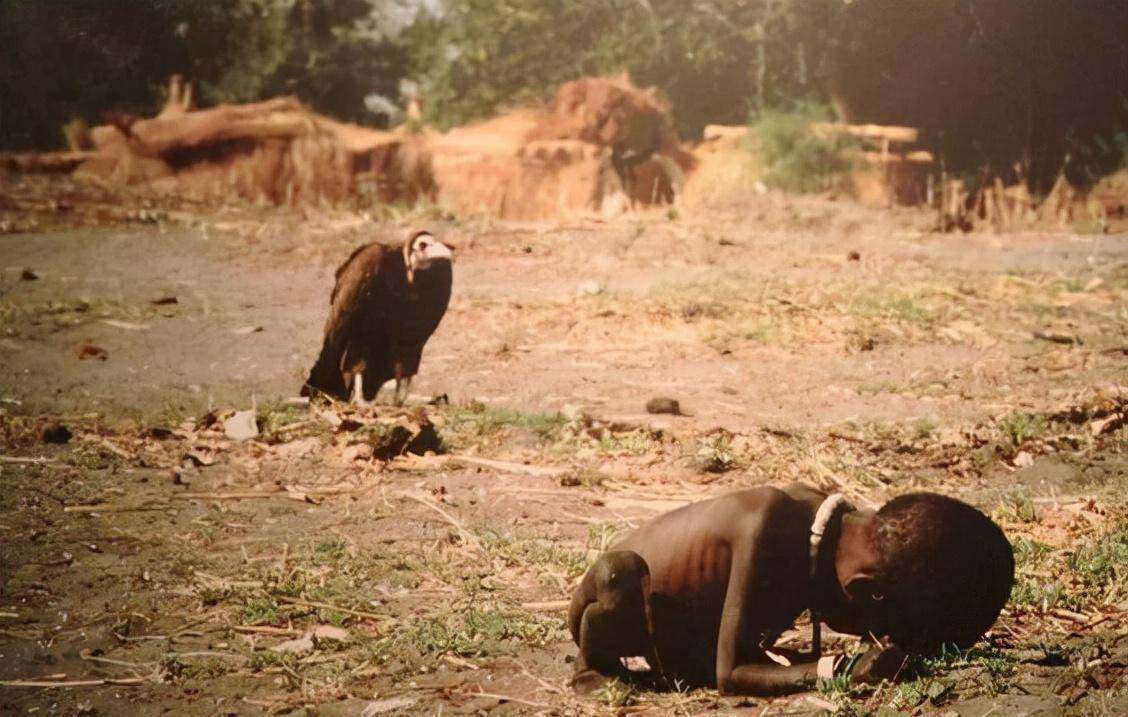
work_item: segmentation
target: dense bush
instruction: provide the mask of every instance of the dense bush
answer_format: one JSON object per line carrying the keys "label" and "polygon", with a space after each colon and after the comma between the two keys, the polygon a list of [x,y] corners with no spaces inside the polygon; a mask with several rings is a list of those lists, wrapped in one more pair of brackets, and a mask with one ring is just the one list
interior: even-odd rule
{"label": "dense bush", "polygon": [[805,103],[788,112],[769,110],[762,113],[752,122],[749,140],[753,150],[758,154],[764,169],[763,178],[766,184],[791,192],[812,193],[844,188],[854,163],[854,156],[859,148],[858,143],[849,136],[818,133],[812,130],[812,123],[830,121],[833,116],[829,108],[811,103]]}

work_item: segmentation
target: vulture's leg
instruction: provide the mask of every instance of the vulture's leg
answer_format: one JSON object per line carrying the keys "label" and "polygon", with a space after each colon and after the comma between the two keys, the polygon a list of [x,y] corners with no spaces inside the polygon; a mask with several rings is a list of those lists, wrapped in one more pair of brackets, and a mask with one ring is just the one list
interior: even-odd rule
{"label": "vulture's leg", "polygon": [[396,406],[401,406],[405,403],[413,377],[410,376],[402,378],[397,378],[395,389],[394,402]]}
{"label": "vulture's leg", "polygon": [[364,398],[363,385],[363,372],[358,370],[353,379],[353,389],[351,398],[351,402],[358,406],[363,407],[370,405],[369,401]]}

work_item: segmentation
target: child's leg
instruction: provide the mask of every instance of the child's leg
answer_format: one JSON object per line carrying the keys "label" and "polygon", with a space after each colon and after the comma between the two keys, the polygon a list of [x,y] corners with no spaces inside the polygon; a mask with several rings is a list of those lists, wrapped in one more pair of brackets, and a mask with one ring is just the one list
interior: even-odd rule
{"label": "child's leg", "polygon": [[653,671],[660,675],[661,669],[654,648],[650,611],[649,570],[644,560],[636,553],[629,551],[613,551],[603,554],[590,569],[585,579],[583,604],[574,607],[582,611],[575,637],[579,647],[573,682],[577,689],[590,690],[599,687],[610,677],[628,677],[629,673],[620,662],[621,657],[644,656]]}

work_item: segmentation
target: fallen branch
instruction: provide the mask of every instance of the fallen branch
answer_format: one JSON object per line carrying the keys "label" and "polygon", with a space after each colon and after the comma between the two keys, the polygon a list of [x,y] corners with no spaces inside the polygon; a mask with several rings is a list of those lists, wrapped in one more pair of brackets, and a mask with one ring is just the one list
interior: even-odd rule
{"label": "fallen branch", "polygon": [[512,702],[517,704],[521,704],[537,708],[548,709],[550,706],[546,704],[531,701],[516,697],[496,693],[461,691],[461,694],[471,697],[481,697],[495,699],[501,702]]}
{"label": "fallen branch", "polygon": [[1077,612],[1061,608],[1052,608],[1049,612],[1058,617],[1070,620],[1077,623],[1089,623],[1093,618],[1090,616]]}
{"label": "fallen branch", "polygon": [[68,688],[109,685],[120,686],[134,686],[142,684],[146,681],[141,678],[124,678],[118,679],[107,678],[94,680],[58,681],[43,681],[31,679],[27,680],[0,680],[0,686],[15,687],[44,688]]}
{"label": "fallen branch", "polygon": [[387,617],[373,613],[351,609],[329,603],[317,602],[285,597],[276,597],[277,602],[321,609],[327,609],[370,619],[383,620]]}
{"label": "fallen branch", "polygon": [[553,600],[549,601],[538,601],[522,603],[520,608],[531,611],[544,611],[549,612],[567,609],[570,604],[571,600]]}
{"label": "fallen branch", "polygon": [[463,541],[477,550],[481,550],[481,544],[479,538],[468,531],[460,521],[433,502],[414,495],[409,495],[410,498],[435,511],[445,518],[456,530]]}
{"label": "fallen branch", "polygon": [[280,628],[269,626],[237,625],[230,628],[236,632],[251,634],[261,634],[293,637],[303,635],[301,631],[285,628]]}
{"label": "fallen branch", "polygon": [[225,500],[232,500],[253,499],[277,497],[285,497],[287,491],[279,490],[277,491],[252,491],[221,493],[193,492],[177,494],[171,497],[175,499]]}
{"label": "fallen branch", "polygon": [[42,464],[55,463],[56,461],[52,459],[43,457],[27,457],[5,456],[0,456],[0,463],[7,464]]}
{"label": "fallen branch", "polygon": [[567,468],[556,466],[537,466],[519,463],[481,458],[473,456],[451,455],[449,460],[510,473],[522,473],[536,477],[556,477],[568,472]]}
{"label": "fallen branch", "polygon": [[78,505],[64,506],[63,513],[90,513],[144,511],[165,510],[171,507],[168,503],[156,504],[147,504],[133,505],[121,504],[99,503],[100,504]]}

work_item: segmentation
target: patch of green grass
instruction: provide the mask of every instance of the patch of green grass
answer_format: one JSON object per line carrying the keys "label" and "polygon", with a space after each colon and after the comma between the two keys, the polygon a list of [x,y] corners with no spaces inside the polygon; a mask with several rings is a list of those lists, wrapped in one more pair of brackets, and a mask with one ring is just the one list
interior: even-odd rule
{"label": "patch of green grass", "polygon": [[206,657],[201,659],[193,659],[185,665],[182,671],[183,678],[192,679],[207,680],[216,678],[226,674],[234,669],[234,665],[229,661],[214,657]]}
{"label": "patch of green grass", "polygon": [[429,616],[418,619],[405,633],[404,639],[423,655],[452,654],[465,657],[474,657],[513,654],[518,646],[542,647],[561,637],[565,626],[562,620],[528,613],[508,612],[498,609],[472,606],[461,612],[442,616]]}
{"label": "patch of green grass", "polygon": [[651,452],[657,445],[661,443],[660,436],[656,436],[653,431],[642,427],[625,431],[606,430],[601,433],[598,440],[598,449],[604,453],[615,454],[646,455]]}
{"label": "patch of green grass", "polygon": [[68,455],[65,460],[70,465],[80,470],[91,471],[111,470],[120,467],[124,462],[123,458],[116,453],[96,444],[83,444]]}
{"label": "patch of green grass", "polygon": [[299,656],[294,653],[284,652],[280,652],[269,649],[257,650],[251,654],[249,666],[253,671],[260,671],[268,668],[277,667],[288,667],[292,669],[297,663]]}
{"label": "patch of green grass", "polygon": [[1060,607],[1072,602],[1060,584],[1051,581],[1023,576],[1016,576],[1010,599],[1012,604],[1044,610]]}
{"label": "patch of green grass", "polygon": [[287,404],[281,401],[273,401],[259,407],[257,413],[256,420],[260,433],[261,440],[268,443],[280,443],[294,438],[293,432],[286,429],[309,418],[309,410],[307,406]]}
{"label": "patch of green grass", "polygon": [[889,394],[896,395],[904,393],[909,390],[909,386],[889,381],[873,381],[863,383],[858,385],[854,390],[860,395],[874,395]]}
{"label": "patch of green grass", "polygon": [[731,315],[734,308],[741,305],[758,301],[761,297],[763,281],[746,272],[728,271],[711,275],[707,278],[689,282],[662,282],[655,285],[649,291],[649,299],[667,312],[687,319],[702,318],[723,318]]}
{"label": "patch of green grass", "polygon": [[580,486],[590,488],[600,487],[607,480],[607,475],[597,470],[589,468],[578,468],[560,476],[558,481],[561,486],[568,487],[575,487]]}
{"label": "patch of green grass", "polygon": [[807,102],[798,104],[791,112],[764,111],[752,122],[749,137],[764,166],[764,183],[788,192],[806,193],[842,189],[847,185],[859,146],[857,140],[847,135],[813,132],[812,124],[833,120],[833,112],[828,106]]}
{"label": "patch of green grass", "polygon": [[1053,572],[1050,568],[1055,552],[1053,548],[1046,544],[1024,538],[1016,541],[1012,546],[1015,558],[1016,574],[1010,600],[1011,604],[1039,609],[1047,609],[1060,605],[1066,597],[1060,584],[1043,576]]}
{"label": "patch of green grass", "polygon": [[734,344],[745,341],[766,345],[773,345],[783,343],[788,335],[779,321],[770,317],[736,321],[720,321],[710,326],[704,333],[702,340],[711,347],[720,352],[731,351],[735,348]]}
{"label": "patch of green grass", "polygon": [[702,439],[693,457],[694,463],[700,471],[712,473],[722,473],[741,467],[744,463],[742,457],[738,455],[732,444],[732,437],[726,433],[720,432]]}
{"label": "patch of green grass", "polygon": [[1012,677],[1016,671],[1016,659],[1012,655],[993,648],[976,646],[966,649],[960,649],[954,646],[946,646],[938,656],[922,659],[914,668],[914,672],[924,677],[934,677],[957,670],[971,670],[973,678],[984,688],[993,693],[1004,691],[1006,679]]}
{"label": "patch of green grass", "polygon": [[1016,519],[1022,522],[1032,523],[1037,521],[1037,512],[1035,504],[1024,487],[1020,487],[1008,492],[1005,496],[1005,510]]}
{"label": "patch of green grass", "polygon": [[493,407],[477,401],[473,401],[464,404],[452,405],[443,409],[443,417],[453,432],[468,433],[478,435],[495,435],[509,429],[518,429],[525,430],[543,439],[550,439],[567,423],[567,419],[559,413],[549,414],[523,411],[507,407]]}
{"label": "patch of green grass", "polygon": [[1026,413],[1015,413],[1005,418],[1000,422],[999,427],[1003,434],[1011,443],[1016,448],[1021,446],[1027,442],[1044,434],[1048,428],[1046,420],[1043,416]]}
{"label": "patch of green grass", "polygon": [[609,522],[599,522],[588,525],[588,533],[586,543],[587,549],[601,553],[608,550],[622,529],[619,525]]}
{"label": "patch of green grass", "polygon": [[191,529],[202,542],[209,543],[215,539],[217,533],[219,522],[206,516],[201,515],[193,519],[189,525]]}
{"label": "patch of green grass", "polygon": [[854,298],[848,307],[851,314],[863,318],[890,321],[911,324],[930,324],[938,318],[938,312],[925,303],[923,296],[917,293],[907,293],[891,291],[871,291]]}
{"label": "patch of green grass", "polygon": [[537,569],[543,573],[556,574],[563,573],[566,580],[570,581],[582,574],[587,566],[586,554],[582,551],[565,546],[555,541],[537,538],[518,537],[497,532],[491,529],[487,529],[478,533],[482,546],[493,557],[501,560],[509,567],[521,567]]}
{"label": "patch of green grass", "polygon": [[224,675],[236,668],[232,662],[216,657],[205,657],[185,658],[174,652],[169,652],[162,656],[159,663],[160,671],[166,680],[175,681],[182,679],[210,680]]}
{"label": "patch of green grass", "polygon": [[320,539],[313,545],[311,559],[314,565],[323,565],[336,566],[350,558],[348,546],[344,540],[335,536]]}
{"label": "patch of green grass", "polygon": [[283,619],[283,613],[278,604],[273,598],[265,597],[255,597],[248,600],[243,609],[243,620],[245,624],[252,625],[272,624],[279,622]]}
{"label": "patch of green grass", "polygon": [[142,428],[148,430],[155,428],[171,429],[176,427],[182,422],[193,415],[193,409],[186,404],[176,401],[168,400],[160,408],[140,415],[138,421]]}
{"label": "patch of green grass", "polygon": [[1012,604],[1042,610],[1061,607],[1077,610],[1090,610],[1121,601],[1128,597],[1128,520],[1122,519],[1108,531],[1081,542],[1071,550],[1056,550],[1047,545],[1028,540],[1015,541],[1016,578],[1010,599]]}
{"label": "patch of green grass", "polygon": [[616,708],[628,707],[636,703],[638,695],[636,688],[631,684],[614,679],[593,693],[594,696],[609,707]]}
{"label": "patch of green grass", "polygon": [[1101,600],[1128,595],[1128,521],[1122,521],[1113,530],[1101,536],[1091,543],[1081,546],[1070,555],[1066,562],[1069,569],[1075,572],[1086,589],[1095,592]]}

